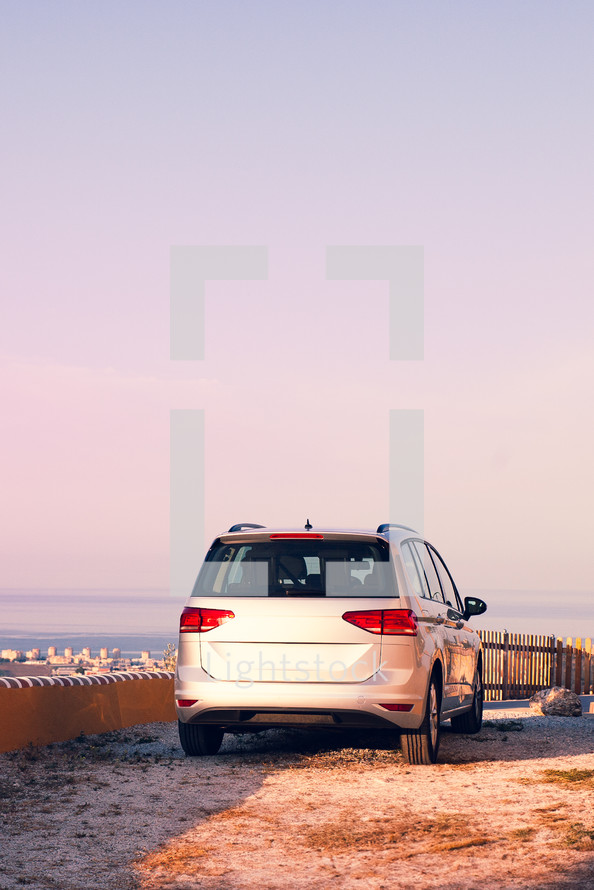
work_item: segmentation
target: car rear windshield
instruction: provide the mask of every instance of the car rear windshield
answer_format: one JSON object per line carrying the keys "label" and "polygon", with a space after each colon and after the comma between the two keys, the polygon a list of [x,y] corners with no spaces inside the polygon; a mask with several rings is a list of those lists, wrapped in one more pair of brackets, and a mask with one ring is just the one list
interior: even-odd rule
{"label": "car rear windshield", "polygon": [[329,540],[320,541],[286,540],[279,542],[265,540],[214,545],[208,554],[192,592],[192,596],[245,596],[249,597],[278,596],[323,597],[398,597],[397,582],[390,559],[388,544],[382,541],[368,542]]}

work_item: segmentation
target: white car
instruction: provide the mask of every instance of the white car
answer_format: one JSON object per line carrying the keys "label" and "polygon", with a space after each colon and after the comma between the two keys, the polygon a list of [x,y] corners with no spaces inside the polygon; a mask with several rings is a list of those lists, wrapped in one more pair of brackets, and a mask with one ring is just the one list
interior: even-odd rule
{"label": "white car", "polygon": [[477,733],[481,728],[483,703],[482,654],[479,637],[467,624],[468,618],[486,611],[484,601],[467,597],[463,605],[448,569],[436,549],[408,527],[384,524],[374,531],[315,529],[307,522],[305,529],[272,529],[252,524],[238,524],[216,538],[208,552],[191,595],[181,615],[175,693],[181,745],[188,756],[217,753],[225,733],[252,732],[274,727],[311,726],[381,728],[399,732],[402,754],[410,764],[436,762],[442,720],[450,719],[454,732]]}

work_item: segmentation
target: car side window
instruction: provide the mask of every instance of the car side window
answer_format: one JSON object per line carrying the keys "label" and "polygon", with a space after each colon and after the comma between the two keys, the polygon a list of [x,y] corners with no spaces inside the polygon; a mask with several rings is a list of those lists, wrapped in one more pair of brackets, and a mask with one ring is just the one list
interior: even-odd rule
{"label": "car side window", "polygon": [[418,565],[409,543],[403,543],[401,546],[401,552],[406,571],[415,592],[420,597],[425,598],[429,598],[429,592],[424,574],[420,565]]}
{"label": "car side window", "polygon": [[415,541],[413,545],[421,561],[424,572],[429,588],[430,594],[430,598],[435,601],[445,603],[445,599],[437,572],[428,549],[425,543],[420,541]]}
{"label": "car side window", "polygon": [[438,573],[447,604],[461,613],[463,613],[463,607],[459,596],[448,570],[440,556],[434,548],[430,546],[430,551]]}

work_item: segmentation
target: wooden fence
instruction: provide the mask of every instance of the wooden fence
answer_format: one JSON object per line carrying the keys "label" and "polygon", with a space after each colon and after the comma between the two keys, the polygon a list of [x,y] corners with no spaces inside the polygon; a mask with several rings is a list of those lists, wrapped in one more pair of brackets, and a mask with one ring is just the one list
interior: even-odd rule
{"label": "wooden fence", "polygon": [[567,638],[566,642],[553,636],[525,635],[491,631],[479,631],[483,646],[485,699],[490,701],[525,698],[537,691],[554,685],[563,686],[581,694],[594,694],[594,662],[591,639]]}

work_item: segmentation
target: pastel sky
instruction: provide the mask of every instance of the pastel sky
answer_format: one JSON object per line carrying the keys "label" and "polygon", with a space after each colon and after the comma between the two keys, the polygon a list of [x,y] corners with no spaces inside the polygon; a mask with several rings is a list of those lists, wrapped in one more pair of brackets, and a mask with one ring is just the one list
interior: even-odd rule
{"label": "pastel sky", "polygon": [[[259,2],[4,2],[0,32],[2,140],[0,386],[0,587],[167,587],[169,575],[169,410],[204,408],[206,421],[205,541],[196,545],[197,569],[208,540],[237,521],[371,527],[389,518],[389,410],[420,407],[425,413],[425,534],[442,551],[461,587],[592,591],[594,393],[593,6],[590,2]],[[388,285],[325,280],[325,248],[332,245],[423,245],[425,260],[425,361],[388,360]],[[169,258],[171,245],[267,245],[270,271],[266,281],[208,283],[205,314],[206,356],[202,362],[171,362],[169,355]]]}

